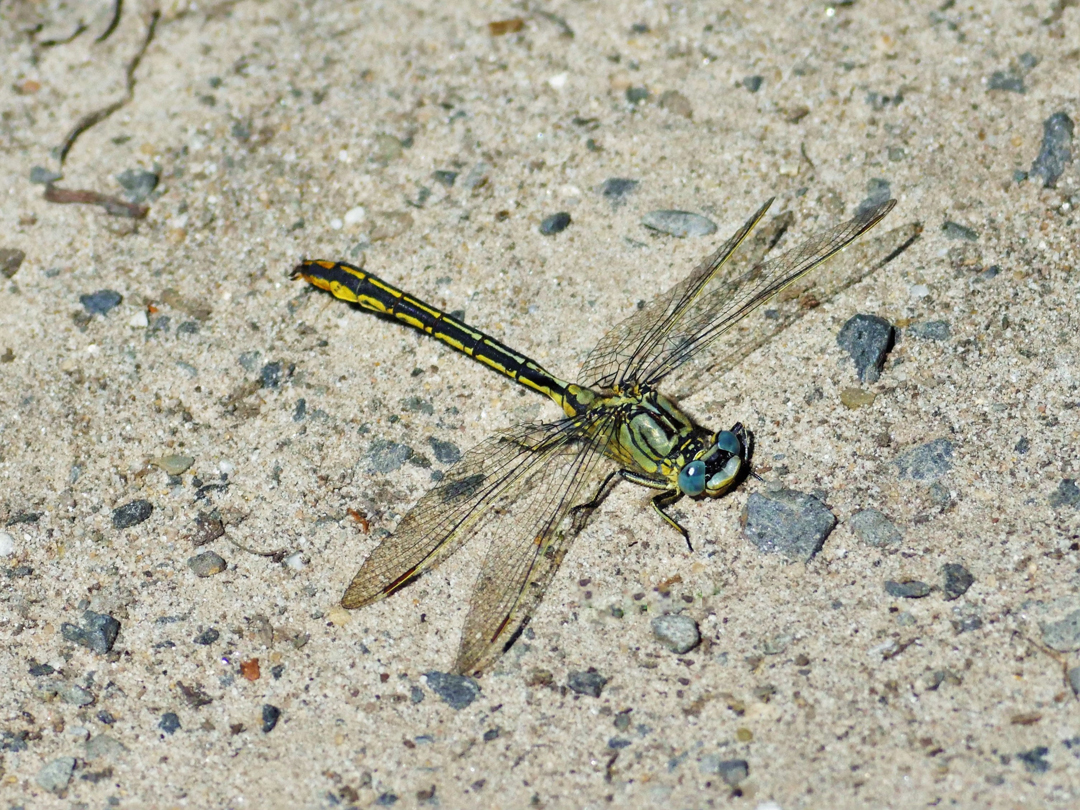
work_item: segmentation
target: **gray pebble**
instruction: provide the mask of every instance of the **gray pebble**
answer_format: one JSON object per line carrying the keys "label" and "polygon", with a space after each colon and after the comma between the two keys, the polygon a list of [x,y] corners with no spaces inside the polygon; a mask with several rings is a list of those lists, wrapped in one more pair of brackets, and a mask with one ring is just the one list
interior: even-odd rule
{"label": "gray pebble", "polygon": [[1040,626],[1044,643],[1055,651],[1068,653],[1080,650],[1080,609],[1072,612],[1057,622],[1040,622]]}
{"label": "gray pebble", "polygon": [[943,566],[944,580],[943,590],[946,601],[952,601],[965,594],[974,582],[974,577],[963,565],[955,563],[948,563]]}
{"label": "gray pebble", "polygon": [[30,171],[29,180],[31,184],[47,185],[51,184],[63,178],[62,173],[53,171],[41,166],[33,166]]}
{"label": "gray pebble", "polygon": [[187,564],[196,576],[202,578],[209,577],[220,573],[226,570],[227,564],[225,560],[219,555],[212,551],[206,551],[193,556],[187,560]]}
{"label": "gray pebble", "polygon": [[762,76],[758,75],[745,76],[741,81],[741,83],[749,92],[754,93],[758,92],[762,85],[764,80]]}
{"label": "gray pebble", "polygon": [[472,703],[480,694],[480,689],[477,683],[472,679],[464,676],[434,671],[424,673],[428,685],[442,700],[456,710],[464,709]]}
{"label": "gray pebble", "polygon": [[901,533],[892,521],[877,509],[867,508],[856,513],[849,519],[848,523],[860,539],[867,544],[874,547],[883,547],[901,545],[903,537]]}
{"label": "gray pebble", "polygon": [[660,97],[657,104],[663,109],[687,119],[692,119],[693,113],[693,107],[689,99],[677,90],[667,90]]}
{"label": "gray pebble", "polygon": [[120,629],[120,623],[111,616],[88,610],[83,613],[83,628],[69,623],[63,623],[61,627],[62,637],[66,640],[88,648],[100,654],[107,654],[112,648]]}
{"label": "gray pebble", "polygon": [[949,339],[950,335],[950,327],[947,321],[939,320],[937,321],[926,321],[913,324],[906,329],[904,333],[921,340],[944,341]]}
{"label": "gray pebble", "polygon": [[210,628],[197,635],[193,640],[194,643],[203,646],[210,646],[220,638],[220,632],[214,628]]}
{"label": "gray pebble", "polygon": [[595,698],[600,697],[602,690],[609,680],[591,668],[587,671],[572,671],[568,673],[567,685],[570,690],[576,693]]}
{"label": "gray pebble", "polygon": [[644,87],[631,87],[626,89],[625,96],[628,102],[633,105],[639,104],[648,100],[650,96],[648,89]]}
{"label": "gray pebble", "polygon": [[1073,157],[1071,148],[1075,124],[1065,112],[1057,112],[1044,121],[1044,135],[1039,154],[1033,163],[1029,175],[1043,177],[1045,188],[1055,188],[1058,180],[1064,172],[1065,164],[1072,161]]}
{"label": "gray pebble", "polygon": [[974,242],[978,240],[978,232],[971,228],[947,219],[943,224],[942,231],[946,238],[954,240],[961,240]]}
{"label": "gray pebble", "polygon": [[447,188],[453,187],[459,172],[445,170],[437,170],[432,173],[432,178]]}
{"label": "gray pebble", "polygon": [[93,759],[102,758],[107,759],[116,759],[128,750],[123,744],[114,738],[106,734],[99,734],[89,739],[85,745],[86,759]]}
{"label": "gray pebble", "polygon": [[130,202],[139,203],[145,201],[158,185],[159,175],[150,171],[135,169],[127,169],[115,178],[125,190],[125,196]]}
{"label": "gray pebble", "polygon": [[166,473],[171,476],[178,476],[185,472],[193,465],[195,460],[193,457],[175,454],[169,454],[153,460],[153,464]]}
{"label": "gray pebble", "polygon": [[600,193],[614,205],[619,205],[625,202],[625,198],[636,189],[638,185],[638,181],[624,178],[609,178],[600,186]]}
{"label": "gray pebble", "polygon": [[1054,508],[1062,506],[1070,506],[1075,507],[1080,506],[1080,487],[1078,487],[1074,479],[1063,479],[1059,484],[1057,489],[1050,496],[1048,500],[1049,505]]}
{"label": "gray pebble", "polygon": [[747,761],[739,759],[721,760],[718,754],[709,754],[702,757],[699,763],[699,770],[706,775],[719,775],[729,787],[736,787],[749,776],[749,766]]}
{"label": "gray pebble", "polygon": [[260,381],[263,388],[270,389],[276,389],[280,386],[282,375],[283,365],[281,361],[273,361],[265,364],[260,371]]}
{"label": "gray pebble", "polygon": [[62,681],[54,681],[47,683],[41,690],[47,695],[57,695],[63,702],[79,707],[88,705],[94,702],[94,695],[83,687]]}
{"label": "gray pebble", "polygon": [[9,279],[14,277],[24,260],[26,256],[25,252],[19,249],[7,248],[0,248],[0,274]]}
{"label": "gray pebble", "polygon": [[35,780],[40,787],[47,791],[58,794],[65,791],[70,781],[77,761],[72,757],[59,757],[46,764],[38,771]]}
{"label": "gray pebble", "polygon": [[908,478],[918,481],[932,482],[942,477],[952,468],[953,444],[949,439],[941,438],[913,447],[897,457],[894,462],[901,478]]}
{"label": "gray pebble", "polygon": [[641,221],[644,226],[652,230],[682,238],[707,236],[716,232],[717,226],[710,220],[700,215],[685,211],[671,210],[655,210],[644,215]]}
{"label": "gray pebble", "polygon": [[277,707],[271,704],[264,704],[262,708],[262,730],[265,734],[271,732],[276,726],[280,718],[281,710]]}
{"label": "gray pebble", "polygon": [[1022,763],[1027,771],[1031,773],[1044,773],[1050,770],[1051,764],[1044,758],[1049,752],[1048,748],[1044,746],[1040,746],[1030,750],[1017,753],[1017,757]]}
{"label": "gray pebble", "polygon": [[410,702],[414,704],[420,704],[424,699],[424,692],[419,686],[413,686],[410,690]]}
{"label": "gray pebble", "polygon": [[1080,697],[1080,665],[1067,670],[1067,679],[1074,693],[1078,697]]}
{"label": "gray pebble", "polygon": [[895,343],[896,330],[888,321],[877,316],[861,314],[856,314],[844,324],[837,336],[837,341],[840,347],[849,353],[855,365],[857,375],[860,381],[873,383],[879,379],[886,358]]}
{"label": "gray pebble", "polygon": [[562,232],[568,227],[571,222],[571,215],[567,212],[558,212],[547,217],[542,221],[539,227],[540,233],[544,235],[553,235]]}
{"label": "gray pebble", "polygon": [[608,740],[608,749],[617,750],[628,747],[632,744],[631,740],[625,738],[613,737]]}
{"label": "gray pebble", "polygon": [[461,451],[453,442],[444,441],[431,437],[428,440],[437,461],[443,464],[455,464],[461,457]]}
{"label": "gray pebble", "polygon": [[779,553],[793,560],[807,561],[819,551],[836,523],[836,518],[822,502],[809,494],[786,489],[764,495],[755,491],[749,497],[745,512],[744,535],[764,553]]}
{"label": "gray pebble", "polygon": [[398,796],[392,793],[387,792],[379,795],[375,802],[376,806],[391,806],[398,801]]}
{"label": "gray pebble", "polygon": [[148,519],[153,511],[153,505],[145,499],[140,499],[129,502],[118,507],[112,512],[112,521],[114,528],[120,530],[132,527],[141,523]]}
{"label": "gray pebble", "polygon": [[890,199],[891,195],[891,187],[889,182],[882,178],[873,178],[867,182],[867,188],[868,196],[856,207],[856,215],[861,216]]}
{"label": "gray pebble", "polygon": [[297,423],[303,421],[307,414],[307,403],[305,398],[300,398],[295,405],[292,420]]}
{"label": "gray pebble", "polygon": [[115,291],[107,289],[103,289],[90,294],[84,294],[80,296],[80,302],[86,311],[91,315],[99,314],[104,315],[117,306],[122,302],[123,296],[119,293]]}
{"label": "gray pebble", "polygon": [[891,596],[898,598],[922,598],[926,596],[930,593],[930,586],[923,582],[915,580],[907,580],[900,582],[890,580],[885,581],[885,590]]}
{"label": "gray pebble", "polygon": [[367,454],[370,472],[389,473],[397,471],[406,461],[410,460],[414,453],[413,449],[407,445],[377,438],[372,441]]}
{"label": "gray pebble", "polygon": [[157,727],[169,735],[173,734],[182,727],[178,715],[173,712],[167,712],[162,714]]}
{"label": "gray pebble", "polygon": [[988,90],[1000,90],[1022,94],[1025,93],[1024,81],[1022,76],[1010,69],[1005,71],[996,71],[989,77],[988,84]]}
{"label": "gray pebble", "polygon": [[670,650],[678,654],[686,653],[696,647],[701,641],[700,631],[696,622],[691,617],[681,614],[667,614],[654,618],[651,623],[654,637]]}

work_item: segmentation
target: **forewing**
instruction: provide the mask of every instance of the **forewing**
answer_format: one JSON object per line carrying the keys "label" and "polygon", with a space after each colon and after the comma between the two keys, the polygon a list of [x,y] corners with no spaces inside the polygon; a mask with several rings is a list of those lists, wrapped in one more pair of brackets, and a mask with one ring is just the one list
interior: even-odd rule
{"label": "forewing", "polygon": [[893,199],[861,211],[846,222],[815,234],[795,248],[765,263],[748,266],[741,262],[731,262],[733,272],[718,276],[684,311],[679,320],[658,336],[623,373],[626,379],[654,384],[685,363],[778,293],[793,284],[879,222],[896,205]]}
{"label": "forewing", "polygon": [[513,501],[521,492],[526,482],[540,476],[553,460],[575,452],[582,446],[577,424],[568,419],[553,423],[518,426],[490,437],[468,451],[433,489],[429,490],[404,517],[393,534],[385,538],[368,557],[346,590],[341,604],[348,609],[359,608],[391,594],[424,571],[437,565],[456,550],[477,531],[482,520]]}
{"label": "forewing", "polygon": [[471,675],[483,670],[496,660],[534,611],[561,562],[580,524],[569,514],[573,507],[588,499],[602,472],[611,466],[601,451],[611,437],[613,418],[601,415],[588,429],[589,437],[580,441],[563,442],[546,453],[544,462],[531,468],[522,479],[512,498],[507,498],[484,524],[481,533],[489,537],[490,545],[472,594],[454,672]]}
{"label": "forewing", "polygon": [[704,363],[686,366],[675,375],[683,385],[672,386],[670,379],[665,389],[678,399],[696,391],[698,381],[723,374],[813,309],[828,302],[837,295],[875,272],[912,244],[922,231],[919,223],[909,223],[859,245],[828,263],[821,269],[794,282],[774,297],[767,310],[760,309],[718,337],[705,356]]}
{"label": "forewing", "polygon": [[721,273],[729,259],[767,211],[773,200],[770,199],[728,240],[715,252],[703,260],[690,275],[610,330],[589,354],[582,368],[581,379],[590,380],[593,388],[609,389],[620,382],[637,379],[632,374],[644,363],[650,362],[655,356],[657,347],[664,345],[666,335],[679,324],[685,312],[715,276]]}

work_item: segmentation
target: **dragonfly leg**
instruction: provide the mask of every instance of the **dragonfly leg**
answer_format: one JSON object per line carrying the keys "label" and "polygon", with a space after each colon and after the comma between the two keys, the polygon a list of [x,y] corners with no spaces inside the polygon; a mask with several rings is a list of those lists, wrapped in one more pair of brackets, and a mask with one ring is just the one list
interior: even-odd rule
{"label": "dragonfly leg", "polygon": [[687,544],[689,551],[693,552],[693,547],[690,540],[689,532],[670,515],[665,511],[665,507],[672,505],[680,499],[684,494],[678,489],[670,489],[659,493],[652,498],[652,504],[655,511],[670,525],[682,534]]}

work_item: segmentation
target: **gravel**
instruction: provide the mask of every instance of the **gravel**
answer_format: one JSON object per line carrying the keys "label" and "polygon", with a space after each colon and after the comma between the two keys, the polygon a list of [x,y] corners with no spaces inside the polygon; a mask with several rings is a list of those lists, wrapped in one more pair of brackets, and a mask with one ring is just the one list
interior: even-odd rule
{"label": "gravel", "polygon": [[456,710],[464,709],[472,703],[479,695],[481,690],[475,680],[464,676],[434,671],[424,673],[429,688],[446,703]]}
{"label": "gravel", "polygon": [[1066,164],[1073,160],[1072,147],[1074,128],[1073,120],[1064,112],[1058,112],[1046,119],[1043,124],[1044,134],[1039,154],[1033,163],[1029,175],[1043,178],[1044,188],[1056,188],[1057,182],[1064,172]]}
{"label": "gravel", "polygon": [[193,556],[187,560],[187,564],[196,576],[202,578],[213,576],[226,570],[227,564],[225,560],[219,555],[212,551],[206,551]]}
{"label": "gravel", "polygon": [[112,649],[121,626],[117,620],[109,615],[88,610],[83,613],[83,627],[67,623],[61,624],[61,634],[64,639],[88,648],[100,654],[106,654]]}
{"label": "gravel", "polygon": [[945,475],[952,467],[954,445],[950,440],[942,438],[912,448],[897,457],[894,462],[900,477],[925,482],[935,481]]}
{"label": "gravel", "polygon": [[593,667],[586,671],[572,671],[568,673],[567,685],[570,690],[576,693],[595,698],[599,698],[608,679],[597,672]]}
{"label": "gravel", "polygon": [[37,773],[35,780],[40,787],[47,791],[57,794],[64,792],[70,781],[75,767],[76,761],[74,757],[59,757],[44,765]]}
{"label": "gravel", "polygon": [[877,509],[867,508],[856,513],[848,520],[849,524],[858,537],[867,544],[874,547],[882,547],[897,546],[901,544],[903,539],[902,534],[891,520]]}
{"label": "gravel", "polygon": [[682,654],[690,651],[700,643],[701,637],[697,622],[688,616],[680,614],[666,614],[652,619],[652,629],[654,637],[670,650],[678,654]]}
{"label": "gravel", "polygon": [[140,524],[149,518],[153,511],[153,506],[148,500],[140,499],[129,502],[118,507],[112,512],[112,522],[115,529],[122,530]]}
{"label": "gravel", "polygon": [[642,225],[654,231],[682,238],[707,236],[716,232],[717,228],[716,224],[705,217],[695,213],[677,210],[654,210],[644,215],[641,220]]}
{"label": "gravel", "polygon": [[765,494],[754,492],[749,496],[745,512],[744,534],[762,553],[779,553],[793,560],[806,561],[812,558],[822,547],[826,538],[836,524],[836,518],[820,500],[808,494],[792,490],[782,490]]}
{"label": "gravel", "polygon": [[887,580],[885,583],[885,590],[891,596],[898,598],[922,598],[926,596],[930,593],[930,587],[927,583],[916,580],[906,580],[898,582],[893,580]]}
{"label": "gravel", "polygon": [[875,315],[857,314],[847,321],[837,335],[837,341],[840,347],[849,353],[854,363],[857,375],[860,381],[873,383],[879,379],[886,357],[895,344],[896,330],[889,322]]}
{"label": "gravel", "polygon": [[946,601],[952,601],[965,594],[974,582],[974,577],[963,565],[955,563],[948,563],[943,566],[944,583],[943,590]]}
{"label": "gravel", "polygon": [[115,291],[107,289],[103,289],[93,293],[81,295],[79,300],[87,313],[91,315],[105,315],[110,311],[120,305],[123,299],[122,295]]}
{"label": "gravel", "polygon": [[571,216],[568,212],[562,211],[551,215],[545,218],[541,223],[539,227],[540,233],[544,235],[555,235],[565,230],[571,223]]}

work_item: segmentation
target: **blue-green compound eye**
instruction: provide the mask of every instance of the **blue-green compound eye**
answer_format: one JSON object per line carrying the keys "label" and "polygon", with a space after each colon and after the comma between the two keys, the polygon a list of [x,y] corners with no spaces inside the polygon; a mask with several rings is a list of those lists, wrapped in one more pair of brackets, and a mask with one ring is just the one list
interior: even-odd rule
{"label": "blue-green compound eye", "polygon": [[678,475],[677,482],[679,487],[685,495],[696,496],[704,492],[706,485],[706,464],[700,460],[695,460],[684,466]]}
{"label": "blue-green compound eye", "polygon": [[733,455],[741,455],[742,451],[742,445],[736,434],[730,431],[721,431],[716,436],[715,445]]}

